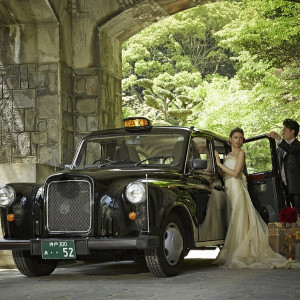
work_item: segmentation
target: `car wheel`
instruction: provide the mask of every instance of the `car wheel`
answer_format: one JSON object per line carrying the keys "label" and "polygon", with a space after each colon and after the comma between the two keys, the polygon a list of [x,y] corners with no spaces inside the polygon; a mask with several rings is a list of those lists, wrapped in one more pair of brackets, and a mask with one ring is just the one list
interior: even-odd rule
{"label": "car wheel", "polygon": [[159,248],[149,249],[145,250],[145,256],[147,265],[149,269],[155,276],[160,277],[168,277],[177,275],[179,272],[183,263],[185,251],[185,242],[184,229],[181,220],[176,214],[172,213],[166,218],[161,228],[159,240]]}
{"label": "car wheel", "polygon": [[33,277],[50,275],[55,269],[57,265],[57,261],[48,261],[41,258],[42,257],[34,256],[30,255],[30,251],[26,250],[12,250],[12,253],[14,261],[19,271],[23,274],[28,277]]}

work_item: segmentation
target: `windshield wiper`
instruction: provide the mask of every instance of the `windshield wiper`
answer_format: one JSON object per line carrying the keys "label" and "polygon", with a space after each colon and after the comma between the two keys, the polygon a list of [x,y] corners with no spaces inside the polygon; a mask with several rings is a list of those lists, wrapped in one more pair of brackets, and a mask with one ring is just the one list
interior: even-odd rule
{"label": "windshield wiper", "polygon": [[100,158],[95,160],[91,163],[94,164],[97,162],[99,162],[103,161],[107,163],[109,163],[113,161],[107,158]]}
{"label": "windshield wiper", "polygon": [[138,166],[144,162],[158,159],[163,159],[163,164],[164,164],[166,160],[170,158],[174,158],[174,156],[170,156],[171,155],[167,156],[153,156],[145,159],[135,164],[135,166]]}
{"label": "windshield wiper", "polygon": [[105,163],[101,164],[99,164],[99,167],[103,167],[110,164],[114,164],[118,163],[118,161],[112,160]]}
{"label": "windshield wiper", "polygon": [[[91,165],[87,165],[83,168],[100,168],[107,165],[117,163],[117,161],[106,159],[99,159],[95,160]],[[107,161],[101,164],[97,164],[95,163],[99,161]]]}
{"label": "windshield wiper", "polygon": [[92,167],[99,168],[112,164],[133,164],[137,163],[135,161],[119,160],[110,160],[106,162],[101,164],[96,164],[90,165],[87,167]]}

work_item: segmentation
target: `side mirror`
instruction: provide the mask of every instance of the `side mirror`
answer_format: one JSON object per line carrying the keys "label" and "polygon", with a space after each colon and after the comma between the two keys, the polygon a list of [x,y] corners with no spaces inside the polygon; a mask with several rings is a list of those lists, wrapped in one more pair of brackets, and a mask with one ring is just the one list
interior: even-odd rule
{"label": "side mirror", "polygon": [[189,169],[190,169],[188,173],[190,175],[192,175],[195,170],[203,169],[207,169],[207,160],[202,159],[198,158],[196,158],[189,161]]}
{"label": "side mirror", "polygon": [[207,169],[207,160],[202,159],[198,158],[194,159],[192,163],[193,169]]}

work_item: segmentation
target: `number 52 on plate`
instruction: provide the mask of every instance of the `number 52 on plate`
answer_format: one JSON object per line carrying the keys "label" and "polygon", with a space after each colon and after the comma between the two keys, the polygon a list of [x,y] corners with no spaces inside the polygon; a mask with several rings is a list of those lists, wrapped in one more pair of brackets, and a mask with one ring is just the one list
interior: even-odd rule
{"label": "number 52 on plate", "polygon": [[42,258],[45,259],[76,259],[76,255],[75,246],[74,240],[49,240],[45,241],[41,241]]}

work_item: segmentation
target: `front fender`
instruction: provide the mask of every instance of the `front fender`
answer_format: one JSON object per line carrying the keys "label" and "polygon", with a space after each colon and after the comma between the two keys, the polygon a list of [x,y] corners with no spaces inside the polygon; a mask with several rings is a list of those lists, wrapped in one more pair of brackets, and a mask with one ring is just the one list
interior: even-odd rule
{"label": "front fender", "polygon": [[[29,183],[14,183],[12,184],[6,184],[14,189],[16,194],[15,199],[12,205],[8,207],[1,208],[1,221],[3,233],[3,238],[21,238],[23,239],[32,238],[34,234],[33,225],[33,207],[35,200],[36,193],[41,184]],[[8,221],[6,217],[11,213],[14,217],[14,221]]]}
{"label": "front fender", "polygon": [[197,240],[197,234],[195,214],[196,214],[196,205],[191,196],[189,192],[184,187],[178,186],[169,185],[163,188],[159,187],[154,188],[153,186],[149,188],[150,231],[153,235],[158,235],[162,224],[164,220],[169,214],[172,211],[176,212],[183,224],[189,236],[189,240],[193,241]]}

